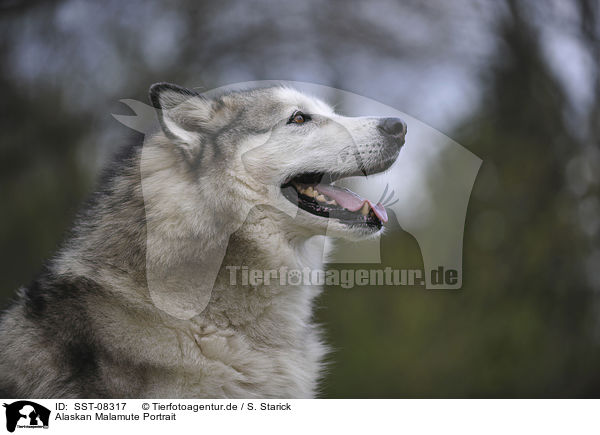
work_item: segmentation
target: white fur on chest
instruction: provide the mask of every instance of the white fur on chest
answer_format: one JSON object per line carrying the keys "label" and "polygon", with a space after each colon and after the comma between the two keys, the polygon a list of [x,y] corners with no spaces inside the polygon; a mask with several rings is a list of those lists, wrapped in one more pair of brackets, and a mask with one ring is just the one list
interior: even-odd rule
{"label": "white fur on chest", "polygon": [[265,397],[302,398],[314,397],[326,349],[306,312],[314,296],[314,288],[282,288],[283,292],[299,292],[293,295],[270,296],[270,302],[266,304],[264,297],[255,295],[263,300],[263,312],[258,311],[259,301],[253,301],[256,311],[236,318],[223,313],[218,315],[209,309],[206,313],[193,321],[187,329],[175,328],[166,333],[160,343],[163,355],[157,358],[164,358],[164,352],[167,348],[176,356],[171,365],[149,385],[148,395],[156,397],[258,398]]}
{"label": "white fur on chest", "polygon": [[[314,397],[322,367],[322,362],[326,349],[312,320],[314,300],[322,290],[318,286],[262,285],[253,287],[242,285],[238,276],[236,285],[232,285],[230,272],[224,268],[218,279],[211,302],[205,313],[196,320],[189,334],[194,339],[187,341],[189,360],[185,365],[200,365],[203,378],[198,386],[202,393],[212,397],[276,397],[299,398]],[[264,251],[249,250],[255,254],[243,258],[244,263],[254,268],[277,269],[283,265],[291,268],[323,264],[322,239],[303,242],[300,250],[280,241],[275,233],[262,240]],[[246,251],[240,246],[233,246],[230,255],[226,256],[223,266],[243,260],[236,253]],[[259,233],[256,227],[245,227],[254,234],[269,233],[265,227]],[[193,379],[188,379],[184,388],[194,389]],[[180,395],[195,395],[193,391],[179,391]],[[233,238],[231,243],[238,243]]]}

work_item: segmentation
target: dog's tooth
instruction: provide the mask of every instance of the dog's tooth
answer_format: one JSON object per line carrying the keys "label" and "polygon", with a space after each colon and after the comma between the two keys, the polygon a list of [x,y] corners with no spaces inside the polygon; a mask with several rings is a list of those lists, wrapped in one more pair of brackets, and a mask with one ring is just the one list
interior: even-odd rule
{"label": "dog's tooth", "polygon": [[320,195],[316,196],[317,201],[324,202],[326,201],[325,197],[323,196],[325,195],[319,194]]}
{"label": "dog's tooth", "polygon": [[309,187],[305,189],[303,193],[307,196],[312,197],[314,196],[314,192],[312,186],[309,186]]}
{"label": "dog's tooth", "polygon": [[360,211],[360,212],[363,216],[367,216],[370,208],[368,203],[366,202],[365,202],[362,207]]}
{"label": "dog's tooth", "polygon": [[338,205],[336,201],[335,200],[331,200],[326,202],[328,203],[326,204],[334,205]]}

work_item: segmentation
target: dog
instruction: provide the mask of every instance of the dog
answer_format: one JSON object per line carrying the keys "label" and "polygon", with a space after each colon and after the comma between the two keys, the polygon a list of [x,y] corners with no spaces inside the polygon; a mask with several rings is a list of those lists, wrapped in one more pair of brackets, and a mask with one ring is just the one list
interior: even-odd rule
{"label": "dog", "polygon": [[399,118],[344,117],[322,101],[286,86],[240,90],[209,97],[172,84],[158,83],[150,87],[150,99],[158,115],[160,129],[141,144],[133,144],[111,167],[100,187],[80,214],[68,237],[32,284],[19,290],[17,298],[0,318],[0,396],[47,398],[311,398],[317,396],[327,349],[312,318],[313,305],[322,288],[310,285],[273,282],[254,286],[231,282],[231,265],[260,270],[323,268],[322,236],[360,240],[381,235],[387,217],[384,207],[332,183],[347,176],[364,176],[385,171],[397,160],[408,128]]}

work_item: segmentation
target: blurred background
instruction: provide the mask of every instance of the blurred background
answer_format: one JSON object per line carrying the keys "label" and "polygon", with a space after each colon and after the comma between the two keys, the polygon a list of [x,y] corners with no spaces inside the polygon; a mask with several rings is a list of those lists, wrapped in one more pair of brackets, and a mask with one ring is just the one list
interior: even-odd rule
{"label": "blurred background", "polygon": [[[322,397],[600,397],[600,4],[597,0],[409,1],[376,0],[360,3],[341,1],[174,1],[49,1],[1,0],[0,5],[0,246],[0,305],[5,306],[19,286],[28,283],[61,240],[83,200],[92,190],[100,170],[118,149],[137,134],[113,119],[111,113],[129,113],[118,100],[128,98],[146,101],[149,84],[166,80],[202,91],[235,82],[270,79],[296,80],[340,88],[381,102],[402,111],[444,133],[483,159],[468,208],[464,239],[463,289],[430,292],[421,288],[328,288],[319,301],[317,314],[333,350],[322,388]],[[392,265],[423,267],[414,237],[398,230],[383,241],[384,258]]]}

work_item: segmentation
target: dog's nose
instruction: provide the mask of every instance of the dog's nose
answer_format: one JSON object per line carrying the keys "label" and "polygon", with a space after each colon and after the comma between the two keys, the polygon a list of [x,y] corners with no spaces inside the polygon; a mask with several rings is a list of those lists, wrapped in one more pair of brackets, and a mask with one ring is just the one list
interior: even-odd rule
{"label": "dog's nose", "polygon": [[378,126],[379,129],[386,134],[390,135],[395,136],[405,135],[407,131],[407,127],[406,123],[399,118],[385,118],[381,120]]}

